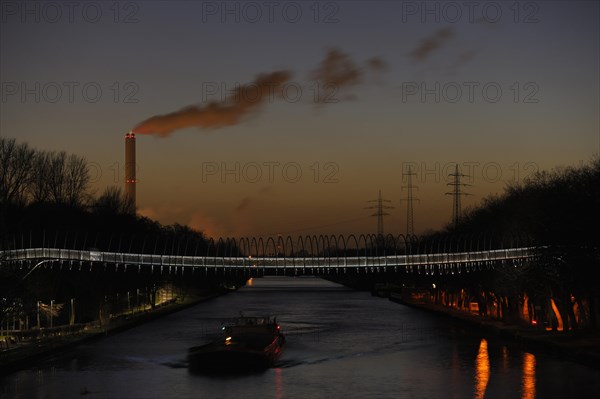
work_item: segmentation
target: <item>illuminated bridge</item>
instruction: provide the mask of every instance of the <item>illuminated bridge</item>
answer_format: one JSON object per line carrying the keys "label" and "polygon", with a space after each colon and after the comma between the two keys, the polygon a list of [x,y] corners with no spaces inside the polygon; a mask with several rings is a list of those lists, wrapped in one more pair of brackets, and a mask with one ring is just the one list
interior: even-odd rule
{"label": "illuminated bridge", "polygon": [[38,267],[64,270],[85,271],[137,272],[184,275],[202,273],[214,275],[238,274],[250,276],[272,276],[327,275],[347,273],[367,274],[382,273],[398,273],[432,275],[442,275],[474,272],[491,269],[498,265],[511,264],[517,266],[525,261],[539,258],[548,247],[529,246],[512,248],[445,252],[434,251],[411,253],[410,248],[390,254],[377,254],[375,250],[357,249],[352,253],[335,251],[328,255],[311,255],[303,250],[302,255],[284,256],[282,252],[268,256],[262,255],[178,256],[135,253],[108,252],[89,250],[77,250],[53,248],[31,248],[0,251],[0,266],[26,268],[32,270]]}

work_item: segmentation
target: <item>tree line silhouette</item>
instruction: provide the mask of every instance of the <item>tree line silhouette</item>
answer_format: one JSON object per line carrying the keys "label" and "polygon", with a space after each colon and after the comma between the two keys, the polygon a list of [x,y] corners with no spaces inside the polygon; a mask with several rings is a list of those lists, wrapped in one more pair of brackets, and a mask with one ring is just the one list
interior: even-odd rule
{"label": "tree line silhouette", "polygon": [[478,301],[480,314],[498,318],[508,322],[528,320],[542,328],[556,329],[560,327],[565,331],[587,328],[600,328],[600,178],[600,158],[596,155],[589,163],[576,167],[557,168],[551,171],[540,172],[525,181],[510,183],[502,194],[489,196],[478,206],[467,210],[457,224],[450,224],[440,231],[431,234],[423,240],[441,240],[445,237],[486,237],[491,248],[529,245],[547,247],[546,255],[539,260],[515,267],[509,264],[468,278],[448,279],[433,293],[435,301],[449,306],[460,307],[471,301]]}
{"label": "tree line silhouette", "polygon": [[[182,225],[163,225],[148,218],[137,216],[120,188],[108,187],[99,196],[92,193],[90,168],[85,158],[62,151],[39,151],[12,138],[0,137],[0,250],[13,248],[44,247],[156,253],[171,253],[177,250],[191,254],[193,250],[206,254],[209,242],[203,233]],[[0,325],[16,315],[17,319],[35,310],[37,300],[48,302],[52,299],[63,302],[77,297],[78,321],[94,320],[103,309],[105,298],[135,290],[153,295],[159,287],[169,281],[169,277],[122,274],[115,276],[108,273],[69,273],[63,270],[53,272],[41,268],[24,279],[26,271],[14,266],[0,268]],[[199,287],[217,287],[219,282],[196,282]]]}
{"label": "tree line silhouette", "polygon": [[107,188],[99,195],[94,195],[90,188],[91,171],[84,157],[64,152],[42,151],[31,148],[28,144],[2,137],[0,144],[0,246],[4,248],[18,247],[16,240],[25,241],[28,246],[90,249],[152,253],[171,253],[175,246],[181,252],[191,255],[193,250],[206,255],[208,240],[203,233],[180,224],[163,225],[156,221],[136,215],[121,189],[113,186]]}

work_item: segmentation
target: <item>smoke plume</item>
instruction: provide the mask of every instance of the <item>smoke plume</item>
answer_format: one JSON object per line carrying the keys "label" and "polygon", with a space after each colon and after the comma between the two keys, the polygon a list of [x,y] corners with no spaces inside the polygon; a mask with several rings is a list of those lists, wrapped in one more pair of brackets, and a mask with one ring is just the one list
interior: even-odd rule
{"label": "smoke plume", "polygon": [[426,59],[433,51],[439,48],[447,42],[450,38],[454,36],[454,31],[451,27],[447,27],[438,30],[432,35],[424,39],[417,48],[414,49],[409,55],[417,61],[422,61]]}
{"label": "smoke plume", "polygon": [[[249,206],[253,204],[256,200],[256,196],[252,195],[253,196],[247,196],[243,198],[242,199],[236,207],[235,210],[237,212],[243,212],[247,210]],[[272,190],[272,186],[267,186],[260,188],[257,192],[258,196],[264,197],[268,195]]]}
{"label": "smoke plume", "polygon": [[353,100],[358,97],[353,94],[345,94],[341,91],[348,87],[355,86],[362,83],[365,73],[366,68],[377,75],[387,70],[388,66],[386,62],[380,57],[373,57],[367,60],[364,66],[358,64],[347,54],[335,48],[331,48],[327,52],[325,57],[320,63],[317,68],[312,71],[310,75],[310,79],[318,83],[319,91],[316,99],[317,105],[344,100]]}
{"label": "smoke plume", "polygon": [[388,64],[380,57],[375,56],[367,60],[367,64],[370,69],[374,71],[379,72],[386,71],[388,68]]}
{"label": "smoke plume", "polygon": [[355,85],[361,82],[363,72],[354,62],[349,55],[342,52],[336,49],[329,49],[325,57],[321,62],[318,68],[313,71],[311,75],[312,79],[319,82],[326,87],[334,87],[338,88],[342,87]]}
{"label": "smoke plume", "polygon": [[212,128],[219,128],[238,124],[245,117],[252,112],[257,110],[266,102],[277,98],[278,89],[291,79],[292,74],[288,71],[277,71],[272,73],[259,75],[253,83],[244,86],[240,86],[223,102],[212,102],[205,106],[190,106],[171,113],[153,116],[139,124],[133,129],[134,133],[156,135],[162,137],[167,137],[176,130],[189,127]]}
{"label": "smoke plume", "polygon": [[[260,109],[262,105],[275,99],[282,98],[282,89],[286,83],[290,82],[293,72],[286,70],[280,70],[272,73],[259,75],[253,83],[238,87],[224,101],[186,107],[171,113],[153,116],[140,123],[133,129],[133,133],[167,137],[177,130],[190,127],[209,128],[213,129],[236,125],[242,122],[243,118]],[[373,57],[367,60],[364,68],[355,63],[349,55],[337,49],[329,49],[325,57],[310,75],[311,80],[318,82],[320,90],[316,94],[316,103],[321,104],[341,100],[356,99],[355,95],[337,92],[343,88],[356,85],[362,82],[365,68],[377,74],[387,69],[387,63],[380,57]]]}

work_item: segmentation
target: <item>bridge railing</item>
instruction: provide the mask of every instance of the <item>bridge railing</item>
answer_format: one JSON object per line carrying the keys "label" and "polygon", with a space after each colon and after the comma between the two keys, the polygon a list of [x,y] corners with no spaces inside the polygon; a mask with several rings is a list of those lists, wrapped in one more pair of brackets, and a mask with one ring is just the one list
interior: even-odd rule
{"label": "bridge railing", "polygon": [[441,265],[501,261],[530,258],[537,256],[541,247],[524,247],[481,251],[420,254],[400,254],[380,256],[324,256],[288,257],[278,256],[261,257],[189,256],[159,255],[75,250],[51,248],[35,248],[0,251],[0,262],[53,260],[62,261],[97,262],[116,264],[124,264],[149,266],[231,268],[306,268],[349,267],[365,267],[431,265]]}

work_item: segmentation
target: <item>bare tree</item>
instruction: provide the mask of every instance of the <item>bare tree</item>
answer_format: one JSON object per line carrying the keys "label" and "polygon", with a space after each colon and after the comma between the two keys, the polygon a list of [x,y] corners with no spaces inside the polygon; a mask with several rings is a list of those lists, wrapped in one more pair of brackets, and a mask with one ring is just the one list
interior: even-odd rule
{"label": "bare tree", "polygon": [[66,181],[65,182],[66,174],[66,164],[67,156],[66,152],[62,151],[60,152],[50,152],[48,155],[49,158],[48,163],[48,169],[41,178],[45,178],[48,184],[48,198],[49,202],[58,203],[65,203]]}
{"label": "bare tree", "polygon": [[0,140],[0,203],[13,203],[24,204],[26,201],[26,193],[31,180],[33,165],[33,160],[35,151],[26,144],[17,144],[15,139],[2,138]]}
{"label": "bare tree", "polygon": [[76,206],[82,205],[84,203],[87,191],[90,181],[90,175],[89,168],[85,159],[85,158],[72,154],[68,157],[65,170],[66,174],[65,181],[66,181],[65,188],[65,196],[66,201],[69,205]]}
{"label": "bare tree", "polygon": [[50,168],[50,164],[51,158],[49,152],[39,152],[34,156],[33,169],[30,187],[29,188],[30,196],[33,202],[47,202],[50,196],[50,186],[47,174]]}
{"label": "bare tree", "polygon": [[90,183],[90,172],[86,159],[75,154],[69,155],[65,152],[49,152],[37,151],[31,148],[26,143],[18,144],[15,139],[11,139],[0,137],[0,203],[5,204],[12,203],[24,206],[30,200],[34,202],[52,202],[79,206],[84,203],[88,195],[87,191]]}
{"label": "bare tree", "polygon": [[48,159],[45,163],[47,166],[47,171],[36,178],[45,180],[47,185],[48,200],[51,202],[78,206],[83,204],[86,197],[86,191],[90,182],[90,175],[88,166],[85,158],[73,154],[69,155],[63,151],[60,152],[52,152],[47,154]]}

